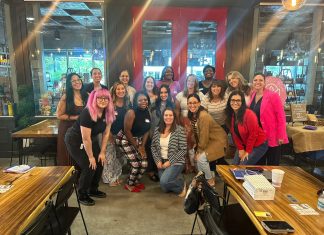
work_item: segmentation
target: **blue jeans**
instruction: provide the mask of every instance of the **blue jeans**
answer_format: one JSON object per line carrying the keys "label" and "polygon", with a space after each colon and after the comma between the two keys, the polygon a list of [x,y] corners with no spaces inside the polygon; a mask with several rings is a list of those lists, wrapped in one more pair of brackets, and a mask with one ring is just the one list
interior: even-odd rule
{"label": "blue jeans", "polygon": [[158,172],[160,180],[160,184],[161,188],[164,192],[173,192],[179,194],[183,191],[184,185],[184,180],[181,176],[182,170],[183,172],[184,165],[171,165],[171,166],[165,169],[159,169]]}
{"label": "blue jeans", "polygon": [[204,172],[205,176],[206,179],[208,180],[212,178],[213,176],[211,172],[210,166],[205,152],[203,152],[203,154],[202,152],[198,158],[197,163],[198,172],[199,171],[200,171]]}
{"label": "blue jeans", "polygon": [[248,160],[246,159],[243,161],[240,160],[238,151],[236,151],[233,161],[233,164],[236,165],[254,165],[262,158],[263,158],[268,149],[268,145],[267,141],[262,144],[258,146],[253,148],[252,152],[248,155]]}

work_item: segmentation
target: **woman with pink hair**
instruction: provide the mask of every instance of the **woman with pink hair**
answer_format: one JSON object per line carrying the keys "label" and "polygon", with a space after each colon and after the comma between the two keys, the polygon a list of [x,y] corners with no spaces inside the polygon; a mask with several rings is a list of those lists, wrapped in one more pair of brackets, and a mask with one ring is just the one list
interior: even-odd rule
{"label": "woman with pink hair", "polygon": [[[89,206],[95,204],[95,201],[89,196],[101,198],[106,197],[106,193],[99,191],[98,188],[105,160],[105,152],[110,132],[111,124],[115,119],[113,103],[109,91],[105,89],[98,89],[100,90],[95,90],[90,93],[86,107],[81,113],[79,117],[72,127],[69,128],[65,136],[65,143],[69,152],[69,153],[81,170],[78,187],[79,199],[82,204]],[[98,139],[99,134],[102,134],[101,146],[100,147]]]}

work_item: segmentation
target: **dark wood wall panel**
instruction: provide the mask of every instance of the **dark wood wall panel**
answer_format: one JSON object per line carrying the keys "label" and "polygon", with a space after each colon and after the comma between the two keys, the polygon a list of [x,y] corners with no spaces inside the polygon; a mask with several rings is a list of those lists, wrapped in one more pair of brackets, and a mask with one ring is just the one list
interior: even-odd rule
{"label": "dark wood wall panel", "polygon": [[[132,47],[132,35],[130,31],[132,23],[132,15],[131,11],[132,7],[131,4],[125,5],[118,3],[113,3],[116,1],[112,1],[105,4],[105,33],[107,62],[108,76],[108,85],[112,85],[118,79],[120,72],[125,69],[129,70],[130,76],[132,79],[133,70]],[[132,83],[132,80],[129,81]]]}
{"label": "dark wood wall panel", "polygon": [[241,8],[230,8],[229,11],[227,25],[227,51],[226,64],[225,69],[226,73],[232,70],[236,70],[242,73],[244,77],[248,80],[249,73],[250,67],[250,57],[252,42],[253,20],[254,8],[247,9]]}
{"label": "dark wood wall panel", "polygon": [[24,0],[13,0],[8,2],[10,7],[10,17],[12,25],[11,24],[12,30],[12,37],[15,56],[15,61],[17,80],[17,84],[18,86],[23,84],[32,85],[30,62],[29,57],[29,47],[27,25],[26,19],[25,4]]}

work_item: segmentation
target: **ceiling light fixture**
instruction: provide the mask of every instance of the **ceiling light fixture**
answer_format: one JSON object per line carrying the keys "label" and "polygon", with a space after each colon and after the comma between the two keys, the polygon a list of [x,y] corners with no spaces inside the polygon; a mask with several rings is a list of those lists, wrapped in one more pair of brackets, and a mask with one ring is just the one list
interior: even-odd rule
{"label": "ceiling light fixture", "polygon": [[289,11],[295,11],[301,8],[306,2],[306,0],[282,0],[282,4],[285,9]]}
{"label": "ceiling light fixture", "polygon": [[59,30],[56,29],[54,32],[54,39],[57,40],[61,40],[60,34]]}

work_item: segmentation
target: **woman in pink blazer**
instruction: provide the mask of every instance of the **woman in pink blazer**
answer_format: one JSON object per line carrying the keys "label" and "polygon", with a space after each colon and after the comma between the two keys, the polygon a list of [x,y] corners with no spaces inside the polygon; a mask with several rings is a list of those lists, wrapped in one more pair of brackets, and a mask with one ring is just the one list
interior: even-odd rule
{"label": "woman in pink blazer", "polygon": [[269,90],[265,88],[265,75],[261,73],[256,73],[253,79],[253,92],[251,96],[251,100],[249,105],[251,110],[255,112],[258,118],[259,124],[263,129],[268,139],[268,144],[269,148],[265,155],[265,162],[262,164],[273,165],[279,165],[281,154],[281,150],[280,145],[288,143],[288,140],[286,130],[286,119],[283,105],[278,94]]}

